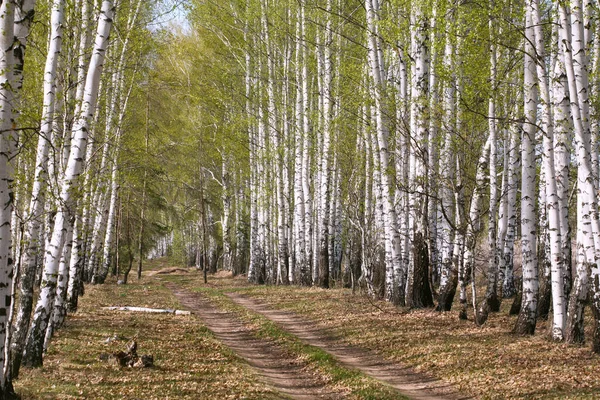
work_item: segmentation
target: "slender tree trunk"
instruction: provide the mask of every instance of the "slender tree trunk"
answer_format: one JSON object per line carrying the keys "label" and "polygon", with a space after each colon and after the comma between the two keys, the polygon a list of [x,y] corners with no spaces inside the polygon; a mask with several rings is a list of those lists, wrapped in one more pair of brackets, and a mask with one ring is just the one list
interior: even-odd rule
{"label": "slender tree trunk", "polygon": [[535,211],[536,203],[535,185],[536,175],[535,150],[537,102],[537,86],[533,44],[535,39],[531,15],[527,12],[525,33],[526,37],[524,53],[525,62],[524,83],[524,114],[525,119],[521,151],[522,157],[521,206],[521,237],[523,282],[522,301],[519,317],[514,328],[515,333],[522,334],[531,334],[535,333],[539,284],[538,277],[536,241],[536,215]]}
{"label": "slender tree trunk", "polygon": [[[497,126],[496,122],[497,62],[497,52],[494,35],[495,28],[491,17],[489,21],[490,39],[490,81],[491,91],[488,103],[488,125],[490,145],[489,156],[489,191],[490,195],[489,202],[488,243],[490,251],[487,275],[487,284],[485,301],[481,305],[479,312],[479,323],[484,323],[487,319],[489,312],[495,312],[499,311],[500,303],[496,290],[497,286],[498,272],[497,229],[497,223],[496,223],[498,203],[497,184],[497,173],[496,169],[497,159]],[[494,7],[494,2],[490,2],[490,7]]]}
{"label": "slender tree trunk", "polygon": [[17,318],[11,343],[11,379],[17,379],[33,306],[33,290],[40,244],[40,228],[42,216],[44,209],[44,195],[46,183],[48,179],[48,159],[49,150],[52,140],[52,129],[55,110],[56,78],[58,59],[62,45],[62,28],[64,0],[53,1],[51,19],[50,44],[44,72],[44,97],[41,126],[36,155],[36,166],[28,216],[29,220],[26,227],[24,240],[26,248],[21,261]]}
{"label": "slender tree trunk", "polygon": [[[15,17],[14,15],[15,1],[3,1],[0,7],[0,45],[3,50],[0,54],[0,126],[1,130],[0,141],[0,201],[3,205],[0,216],[0,298],[4,299],[0,305],[0,365],[3,371],[10,363],[5,357],[6,350],[5,343],[8,333],[8,318],[10,306],[13,264],[12,266],[11,233],[11,220],[13,208],[13,196],[12,192],[13,170],[10,160],[12,151],[14,145],[12,136],[14,119],[13,110],[13,101],[18,96],[13,85],[13,72],[16,65],[13,52],[5,49],[11,49],[15,43],[14,28]],[[11,384],[3,373],[0,379],[0,395],[3,397],[12,391]]]}
{"label": "slender tree trunk", "polygon": [[535,39],[537,70],[542,105],[541,109],[542,113],[544,134],[543,139],[543,167],[545,175],[545,187],[540,189],[545,191],[550,247],[551,267],[551,276],[553,320],[552,335],[554,340],[563,340],[566,317],[566,299],[564,293],[564,266],[562,250],[562,243],[560,221],[561,221],[558,191],[556,180],[554,149],[554,119],[552,111],[552,101],[550,96],[549,71],[545,64],[545,56],[543,35],[540,17],[539,0],[530,0],[528,6],[535,35]]}
{"label": "slender tree trunk", "polygon": [[275,166],[277,218],[277,240],[278,256],[277,263],[278,279],[282,283],[287,284],[289,264],[289,254],[286,223],[287,219],[285,203],[284,182],[283,178],[284,172],[284,160],[283,153],[285,150],[281,143],[280,133],[278,131],[278,125],[275,92],[275,61],[272,52],[272,45],[270,41],[269,28],[266,13],[266,4],[262,1],[261,6],[262,22],[267,51],[267,59],[268,81],[267,85],[268,107],[268,134],[274,141],[276,155]]}
{"label": "slender tree trunk", "polygon": [[[584,338],[583,325],[583,310],[588,293],[589,281],[588,269],[592,271],[592,308],[594,312],[594,326],[597,333],[599,297],[598,268],[596,262],[596,247],[595,238],[600,230],[598,223],[597,200],[590,155],[589,109],[587,63],[587,57],[584,46],[584,30],[582,22],[581,2],[574,0],[571,7],[573,14],[569,14],[564,4],[559,4],[559,33],[569,89],[569,93],[575,133],[576,155],[578,165],[577,242],[577,273],[571,294],[567,310],[566,341],[571,342],[582,342]],[[596,352],[596,339],[600,337],[595,332],[593,348]]]}
{"label": "slender tree trunk", "polygon": [[322,114],[323,118],[322,135],[322,155],[320,168],[321,174],[319,206],[320,217],[319,236],[318,285],[323,288],[328,288],[330,279],[329,272],[329,259],[333,255],[329,253],[329,232],[330,218],[331,184],[330,156],[331,134],[331,106],[332,72],[331,51],[332,41],[331,18],[331,0],[327,0],[327,8],[326,19],[322,53],[323,59],[322,102]]}
{"label": "slender tree trunk", "polygon": [[[519,180],[520,160],[520,147],[519,140],[522,135],[522,130],[520,124],[513,124],[510,128],[510,138],[508,154],[507,191],[506,197],[507,199],[507,231],[503,249],[504,263],[504,278],[502,292],[504,298],[509,298],[514,296],[516,292],[513,270],[514,260],[514,245],[517,229],[517,188]],[[517,113],[519,106],[515,106]]]}
{"label": "slender tree trunk", "polygon": [[[476,322],[478,325],[483,322],[479,312],[475,307],[476,299],[474,276],[475,262],[475,249],[477,242],[477,237],[481,229],[481,220],[483,195],[488,183],[488,177],[486,174],[489,163],[489,153],[491,145],[491,134],[484,145],[478,161],[475,182],[475,187],[470,205],[465,238],[464,263],[464,269],[463,276],[461,280],[462,285],[461,290],[464,290],[469,273],[471,276],[471,282],[473,286],[473,302]],[[466,313],[467,302],[461,302],[463,307],[462,312]]]}
{"label": "slender tree trunk", "polygon": [[429,64],[427,43],[427,18],[423,11],[424,4],[415,4],[411,13],[411,45],[415,64],[411,90],[411,129],[414,135],[412,143],[414,147],[411,152],[411,194],[410,207],[413,226],[412,231],[413,256],[408,278],[408,291],[406,297],[406,304],[411,307],[426,307],[433,306],[432,292],[430,287],[429,270],[429,253],[426,240],[427,236],[427,203],[425,195],[426,190],[427,162],[428,124],[426,118],[428,90],[428,76]]}
{"label": "slender tree trunk", "polygon": [[[442,216],[440,223],[439,232],[441,247],[440,255],[441,259],[441,265],[440,284],[437,311],[450,311],[456,291],[458,280],[458,272],[457,265],[453,263],[454,253],[454,240],[455,232],[453,228],[455,215],[454,197],[452,188],[453,186],[455,165],[453,144],[454,126],[456,109],[455,105],[456,99],[456,78],[453,74],[446,85],[444,97],[444,123],[445,129],[444,142],[441,154],[440,172],[441,176],[440,205]],[[454,67],[453,61],[455,50],[451,39],[446,39],[444,62],[447,68],[452,71]]]}
{"label": "slender tree trunk", "polygon": [[[296,67],[295,71],[296,79],[296,115],[294,155],[295,159],[294,178],[294,213],[295,253],[295,262],[296,274],[293,274],[293,280],[302,285],[308,285],[307,274],[308,267],[306,259],[305,226],[305,205],[303,179],[303,157],[304,139],[303,134],[304,130],[304,118],[307,118],[303,111],[303,76],[301,63],[305,62],[303,57],[304,53],[301,49],[303,42],[301,39],[296,42]],[[299,37],[303,39],[304,31],[304,22],[302,18],[303,8],[301,4],[298,14],[297,32]]]}
{"label": "slender tree trunk", "polygon": [[68,217],[68,207],[73,204],[73,196],[81,170],[81,161],[87,140],[90,121],[93,117],[98,94],[98,87],[114,13],[114,7],[112,1],[103,1],[93,53],[86,79],[86,87],[81,112],[73,129],[73,143],[66,170],[62,182],[60,197],[61,206],[56,215],[50,246],[46,253],[44,260],[44,275],[40,294],[35,311],[28,337],[23,361],[28,366],[41,366],[42,360],[43,342],[56,290],[57,271],[60,256],[64,242],[65,230],[65,223]]}

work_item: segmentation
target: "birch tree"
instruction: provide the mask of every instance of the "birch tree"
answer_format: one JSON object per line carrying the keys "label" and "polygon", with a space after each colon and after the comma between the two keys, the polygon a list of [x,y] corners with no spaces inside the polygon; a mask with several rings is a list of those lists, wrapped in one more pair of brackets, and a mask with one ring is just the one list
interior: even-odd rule
{"label": "birch tree", "polygon": [[411,188],[410,207],[411,231],[413,251],[408,277],[406,301],[410,307],[425,307],[432,306],[433,302],[429,279],[429,267],[428,252],[426,240],[427,218],[425,188],[427,165],[427,147],[428,139],[426,111],[427,107],[429,58],[427,44],[427,35],[428,19],[424,12],[424,3],[415,3],[411,11],[411,45],[414,62],[411,84],[411,131],[413,132],[411,157],[410,162],[410,176]]}
{"label": "birch tree", "polygon": [[19,290],[19,297],[17,317],[13,337],[11,341],[12,365],[12,379],[17,378],[33,305],[33,286],[37,265],[38,250],[40,243],[40,225],[44,208],[44,193],[48,175],[48,154],[52,141],[52,132],[55,110],[56,80],[58,59],[62,46],[62,36],[64,13],[64,0],[55,0],[52,5],[50,39],[44,74],[44,96],[40,135],[38,141],[36,156],[36,169],[29,208],[28,223],[26,228],[24,241],[28,245],[23,254]]}
{"label": "birch tree", "polygon": [[524,116],[523,133],[521,146],[522,162],[521,201],[521,236],[523,287],[523,297],[519,317],[515,326],[515,332],[521,334],[533,334],[536,326],[538,291],[539,287],[538,276],[536,246],[536,226],[535,205],[536,201],[535,186],[536,173],[535,158],[535,140],[536,136],[537,94],[536,68],[534,56],[534,47],[535,39],[532,19],[530,13],[526,13],[525,28],[524,61]]}
{"label": "birch tree", "polygon": [[[1,130],[0,145],[0,192],[1,202],[5,205],[0,212],[0,271],[1,295],[5,300],[0,306],[0,365],[3,371],[9,362],[5,357],[5,343],[8,330],[8,319],[11,295],[10,291],[12,284],[12,268],[11,251],[12,239],[11,232],[12,202],[12,168],[9,161],[12,155],[14,135],[13,102],[16,96],[13,86],[13,77],[15,65],[14,53],[10,51],[15,41],[14,30],[15,14],[15,1],[4,1],[0,6],[0,45],[2,49],[0,53],[0,126]],[[8,383],[4,374],[0,378],[0,390],[3,396],[11,391]]]}
{"label": "birch tree", "polygon": [[90,122],[94,115],[96,103],[98,96],[98,88],[114,14],[114,6],[112,1],[103,1],[95,40],[94,49],[86,78],[86,83],[81,111],[73,128],[73,138],[66,170],[62,179],[60,197],[61,206],[56,215],[49,248],[44,258],[44,273],[42,286],[27,339],[23,362],[29,366],[40,366],[42,362],[43,343],[56,290],[56,281],[61,252],[65,241],[66,225],[69,215],[68,207],[73,202],[73,196],[81,170],[81,163],[86,146]]}
{"label": "birch tree", "polygon": [[542,120],[544,134],[543,139],[544,150],[543,155],[543,168],[545,179],[545,187],[541,189],[545,191],[546,199],[546,207],[550,240],[553,311],[553,322],[552,335],[554,340],[563,340],[566,314],[566,300],[564,294],[564,269],[560,221],[561,222],[559,200],[556,179],[554,149],[554,121],[552,109],[552,101],[550,96],[549,71],[545,63],[545,46],[541,23],[538,0],[533,0],[528,3],[527,7],[534,30],[537,73],[540,91]]}

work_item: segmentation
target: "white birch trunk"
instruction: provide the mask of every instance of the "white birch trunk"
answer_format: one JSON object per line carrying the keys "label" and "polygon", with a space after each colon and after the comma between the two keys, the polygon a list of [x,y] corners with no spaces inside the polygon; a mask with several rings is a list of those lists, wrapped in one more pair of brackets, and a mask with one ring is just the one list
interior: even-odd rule
{"label": "white birch trunk", "polygon": [[58,59],[62,46],[62,24],[64,16],[64,0],[55,0],[52,6],[50,39],[44,74],[42,117],[36,155],[34,178],[27,218],[27,222],[24,239],[26,249],[21,260],[19,291],[19,297],[16,321],[11,346],[12,357],[11,376],[12,380],[17,377],[20,366],[22,354],[29,325],[33,303],[33,289],[35,278],[41,238],[40,231],[42,215],[44,211],[44,194],[48,177],[48,170],[49,150],[52,140],[52,131],[55,109],[56,79]]}
{"label": "white birch trunk", "polygon": [[[321,173],[319,205],[320,221],[318,229],[320,230],[318,247],[319,255],[318,262],[318,286],[325,288],[329,288],[329,260],[332,255],[329,251],[329,240],[330,210],[329,205],[331,198],[330,148],[331,140],[331,106],[332,74],[331,49],[332,44],[331,9],[331,0],[327,0],[327,6],[325,29],[323,40],[322,54],[323,58],[322,63],[323,74],[322,83],[322,139],[321,158],[320,173]],[[317,264],[315,258],[315,267]]]}
{"label": "white birch trunk", "polygon": [[428,239],[429,261],[430,265],[429,269],[431,274],[430,281],[433,285],[439,284],[441,273],[439,259],[440,252],[438,246],[438,204],[439,194],[438,190],[439,162],[439,152],[438,148],[439,136],[439,98],[437,70],[438,60],[437,40],[438,33],[436,29],[437,19],[437,3],[433,3],[432,8],[430,41],[431,55],[429,74],[429,115],[428,150],[427,185]]}
{"label": "white birch trunk", "polygon": [[496,223],[498,204],[497,181],[497,135],[496,112],[497,80],[497,50],[495,42],[495,28],[491,17],[489,21],[490,39],[490,86],[491,91],[488,103],[488,125],[490,145],[489,162],[489,211],[488,234],[488,244],[490,251],[487,275],[487,279],[486,298],[480,310],[480,323],[484,323],[483,318],[487,319],[487,313],[499,311],[500,304],[496,290],[497,286],[498,272],[497,230],[497,223]]}
{"label": "white birch trunk", "polygon": [[55,330],[61,327],[67,312],[66,305],[67,286],[69,279],[69,267],[70,255],[72,247],[73,228],[70,222],[69,224],[63,248],[58,270],[57,287],[53,306],[51,311],[51,315],[45,335],[43,347],[45,352],[48,348],[49,344]]}
{"label": "white birch trunk", "polygon": [[503,134],[504,138],[503,143],[503,153],[502,157],[503,163],[501,186],[498,209],[498,231],[497,238],[498,270],[498,275],[496,285],[496,293],[501,294],[502,292],[502,287],[505,275],[505,267],[504,248],[508,227],[508,179],[509,161],[510,133],[506,129]]}
{"label": "white birch trunk", "polygon": [[461,279],[461,302],[463,315],[466,314],[467,303],[466,300],[466,283],[468,279],[468,273],[471,272],[471,280],[473,287],[473,298],[472,300],[477,324],[481,323],[475,304],[476,302],[474,286],[475,253],[475,249],[477,241],[477,237],[481,229],[481,225],[480,220],[482,212],[483,195],[486,189],[487,179],[486,173],[488,168],[489,158],[488,157],[491,145],[491,136],[489,136],[483,148],[478,161],[475,180],[475,188],[471,199],[465,237],[464,260],[463,272]]}
{"label": "white birch trunk", "polygon": [[114,13],[113,1],[106,0],[102,2],[102,6],[93,53],[86,79],[86,87],[81,112],[73,129],[73,140],[66,171],[61,181],[61,189],[60,200],[62,205],[56,215],[50,246],[46,253],[44,260],[44,273],[41,290],[28,337],[24,358],[26,364],[32,366],[40,366],[42,361],[43,342],[55,294],[58,266],[60,256],[65,237],[64,225],[68,217],[68,206],[73,204],[73,196],[82,167],[81,162],[86,145],[90,121],[93,117],[98,94],[98,89]]}
{"label": "white birch trunk", "polygon": [[[303,179],[303,155],[304,139],[303,135],[304,129],[304,119],[306,116],[303,111],[303,76],[301,63],[304,63],[303,54],[301,50],[302,40],[298,40],[296,44],[296,64],[295,68],[296,82],[296,118],[294,148],[294,221],[295,245],[295,258],[294,263],[296,270],[296,274],[290,274],[290,282],[297,281],[297,283],[304,285],[308,285],[307,275],[308,266],[306,261],[305,226],[305,205]],[[302,19],[302,8],[298,13],[299,20],[297,28],[298,36],[302,38],[304,27]]]}
{"label": "white birch trunk", "polygon": [[[519,181],[520,159],[520,145],[519,143],[522,130],[520,124],[513,124],[510,129],[510,137],[508,154],[507,191],[506,197],[507,201],[507,230],[503,248],[504,266],[504,280],[502,284],[502,293],[504,298],[513,297],[516,293],[513,270],[514,262],[514,246],[517,230],[517,189]],[[515,105],[517,113],[519,106]]]}
{"label": "white birch trunk", "polygon": [[310,115],[308,81],[308,74],[307,55],[306,51],[307,45],[306,34],[304,25],[305,23],[305,9],[304,2],[302,2],[301,9],[302,39],[304,46],[302,46],[302,102],[303,124],[302,171],[302,181],[304,197],[304,210],[305,214],[304,219],[305,226],[304,227],[305,240],[306,274],[306,282],[312,283],[313,257],[313,244],[312,240],[313,232],[313,212],[311,191],[310,168],[310,156],[309,152],[310,148],[310,121],[307,115]]}
{"label": "white birch trunk", "polygon": [[[441,247],[440,255],[441,263],[440,286],[439,290],[438,311],[450,311],[456,290],[458,269],[453,263],[454,245],[454,231],[453,227],[455,215],[454,196],[452,188],[454,184],[454,172],[456,165],[454,158],[453,140],[455,123],[456,77],[452,73],[446,85],[444,95],[444,140],[440,160],[440,174],[442,180],[440,184],[440,206],[442,213],[442,217],[440,221],[439,232]],[[447,37],[445,47],[444,64],[449,71],[453,71],[454,65],[454,47],[452,41]]]}
{"label": "white birch trunk", "polygon": [[539,0],[530,0],[528,6],[534,31],[538,81],[540,90],[542,121],[544,133],[543,140],[543,168],[545,176],[545,187],[539,190],[545,190],[547,219],[550,243],[553,320],[552,335],[554,340],[563,340],[566,320],[566,301],[564,293],[564,268],[560,222],[560,211],[555,169],[554,148],[554,121],[552,109],[552,100],[550,96],[549,73],[545,63],[545,44],[543,38],[539,7]]}
{"label": "white birch trunk", "polygon": [[411,307],[425,307],[433,305],[432,293],[429,283],[429,265],[427,243],[427,219],[426,182],[428,163],[427,147],[428,143],[428,125],[426,117],[428,90],[428,76],[429,64],[427,42],[427,18],[424,13],[425,5],[417,3],[412,5],[411,16],[411,45],[414,62],[414,71],[411,84],[411,128],[414,136],[412,142],[410,179],[411,187],[410,206],[411,218],[413,225],[411,234],[413,247],[411,266],[409,271],[406,300],[407,305]]}
{"label": "white birch trunk", "polygon": [[283,153],[285,150],[278,132],[278,125],[275,92],[275,61],[269,34],[269,28],[266,13],[267,13],[265,1],[261,2],[263,32],[265,37],[268,77],[267,89],[268,105],[268,129],[269,137],[273,139],[274,150],[276,154],[274,163],[275,169],[276,201],[277,211],[276,215],[277,241],[277,275],[278,283],[287,283],[289,264],[289,255],[287,235],[287,219],[285,201],[283,170],[284,166]]}
{"label": "white birch trunk", "polygon": [[[583,342],[583,314],[584,302],[587,295],[589,277],[588,269],[595,261],[595,249],[592,232],[593,232],[591,210],[594,194],[591,163],[589,157],[589,132],[587,128],[587,107],[583,105],[587,102],[587,95],[582,92],[586,77],[581,76],[582,71],[581,59],[576,58],[575,50],[583,51],[581,40],[582,33],[581,20],[577,20],[577,15],[581,16],[581,9],[575,10],[575,15],[570,16],[564,4],[559,4],[559,37],[567,79],[569,87],[570,107],[575,133],[576,157],[578,166],[577,179],[578,194],[577,199],[577,273],[567,309],[567,322],[565,338],[568,342]],[[576,20],[572,27],[572,18]],[[573,37],[571,32],[573,28]]]}
{"label": "white birch trunk", "polygon": [[389,135],[384,117],[384,112],[385,68],[381,51],[381,46],[377,27],[379,8],[378,0],[367,0],[366,4],[367,12],[368,40],[368,54],[371,77],[373,81],[373,91],[375,96],[374,117],[376,121],[377,137],[377,152],[379,164],[379,177],[381,181],[382,199],[382,208],[385,239],[386,286],[385,299],[396,304],[404,304],[405,300],[402,277],[394,278],[394,271],[401,271],[401,239],[397,225],[398,221],[391,191],[391,183],[387,172],[389,163],[388,141]]}
{"label": "white birch trunk", "polygon": [[515,332],[519,334],[534,334],[536,325],[538,293],[539,287],[537,261],[536,208],[536,196],[535,191],[536,171],[535,156],[537,100],[537,86],[533,44],[535,39],[531,16],[526,13],[524,56],[524,116],[523,137],[521,146],[522,162],[521,203],[521,235],[523,287],[521,309],[515,327]]}
{"label": "white birch trunk", "polygon": [[[0,54],[0,126],[1,130],[0,143],[0,202],[4,205],[0,213],[0,298],[4,299],[0,305],[0,366],[3,372],[8,363],[6,356],[6,347],[5,343],[8,332],[8,317],[10,309],[12,278],[11,220],[13,207],[12,198],[12,188],[13,172],[10,161],[13,145],[13,102],[16,97],[16,93],[13,87],[13,73],[15,62],[11,48],[15,43],[14,30],[14,15],[15,1],[3,1],[0,7],[0,46],[2,50]],[[8,388],[5,373],[0,378],[0,394],[4,395]]]}

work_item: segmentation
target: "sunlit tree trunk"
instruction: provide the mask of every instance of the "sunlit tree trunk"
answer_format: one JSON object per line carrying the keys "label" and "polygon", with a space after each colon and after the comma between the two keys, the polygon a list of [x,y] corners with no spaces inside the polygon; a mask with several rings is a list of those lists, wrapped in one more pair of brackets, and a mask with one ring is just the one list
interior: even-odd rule
{"label": "sunlit tree trunk", "polygon": [[311,142],[309,137],[311,128],[310,123],[309,73],[308,66],[307,50],[308,44],[306,29],[305,0],[301,1],[301,38],[303,43],[302,50],[302,85],[301,89],[302,93],[302,138],[303,142],[302,151],[302,179],[304,202],[304,220],[305,250],[304,252],[306,264],[305,277],[300,269],[302,283],[312,284],[312,271],[314,267],[313,250],[313,206],[311,192],[310,144]]}
{"label": "sunlit tree trunk", "polygon": [[23,362],[30,366],[40,366],[42,361],[43,342],[56,290],[57,272],[65,236],[65,225],[69,216],[68,206],[73,204],[73,196],[82,168],[81,162],[86,146],[90,121],[93,117],[98,94],[98,88],[114,14],[113,1],[103,1],[95,41],[94,50],[86,79],[86,87],[81,110],[73,129],[73,139],[67,167],[62,180],[60,196],[61,206],[56,214],[51,241],[44,258],[44,273],[41,290],[28,336]]}
{"label": "sunlit tree trunk", "polygon": [[537,72],[540,91],[542,120],[544,134],[543,139],[543,168],[545,179],[545,187],[539,189],[545,191],[547,219],[550,250],[551,263],[551,277],[553,320],[552,335],[554,340],[563,340],[566,317],[566,299],[564,293],[564,266],[562,250],[562,243],[560,221],[560,210],[555,169],[554,146],[554,121],[552,109],[552,100],[550,96],[549,71],[545,63],[545,46],[540,17],[539,0],[531,0],[528,5],[528,10],[531,14],[531,19],[535,35],[535,44]]}
{"label": "sunlit tree trunk", "polygon": [[533,43],[535,39],[531,16],[528,12],[526,16],[524,54],[524,122],[521,148],[522,160],[521,203],[521,237],[523,286],[521,307],[514,331],[519,334],[531,334],[535,333],[539,284],[538,277],[536,239],[536,195],[535,191],[536,171],[535,157],[537,101],[537,85]]}
{"label": "sunlit tree trunk", "polygon": [[[83,263],[85,247],[84,242],[87,235],[88,208],[90,191],[86,189],[84,192],[83,205],[83,209],[77,212],[73,238],[73,245],[71,253],[70,268],[70,279],[68,301],[70,311],[75,311],[77,304],[77,296],[73,297],[75,287],[74,283],[81,277],[83,270]],[[85,85],[86,75],[88,63],[88,51],[91,39],[90,18],[91,20],[90,6],[89,2],[85,0],[79,0],[76,5],[79,7],[81,24],[78,37],[79,41],[77,49],[77,83],[75,93],[75,106],[74,115],[77,116],[81,107]],[[86,160],[90,159],[93,149],[93,140],[88,140],[86,152]],[[70,148],[70,141],[68,137],[65,137],[65,147],[67,155]],[[87,174],[82,187],[87,188],[90,174]]]}
{"label": "sunlit tree trunk", "polygon": [[273,45],[270,40],[269,29],[267,18],[267,4],[263,1],[261,6],[262,14],[262,24],[265,37],[268,77],[267,87],[268,107],[268,133],[273,142],[275,154],[275,192],[277,238],[277,279],[282,283],[287,283],[289,264],[289,253],[287,233],[287,218],[285,202],[284,183],[284,161],[283,152],[286,151],[282,143],[278,129],[278,124],[275,91],[275,61],[273,51]]}
{"label": "sunlit tree trunk", "polygon": [[[564,259],[565,295],[568,299],[572,283],[571,268],[571,229],[569,218],[570,174],[571,150],[573,138],[573,125],[571,121],[569,91],[564,61],[563,46],[557,44],[557,53],[552,78],[552,90],[554,125],[555,134],[554,138],[555,168],[561,221],[560,222],[562,245],[562,252]],[[558,28],[555,34],[558,43]]]}
{"label": "sunlit tree trunk", "polygon": [[53,336],[55,330],[59,328],[62,324],[66,315],[66,302],[67,286],[69,279],[69,263],[72,244],[73,227],[71,222],[69,222],[65,239],[65,244],[63,247],[62,253],[59,264],[57,282],[56,294],[54,299],[54,303],[52,307],[51,314],[45,334],[43,349],[46,351]]}
{"label": "sunlit tree trunk", "polygon": [[410,181],[411,185],[410,205],[411,217],[413,225],[411,234],[413,249],[411,266],[409,272],[406,299],[406,304],[411,307],[427,307],[433,305],[432,293],[429,282],[429,260],[427,244],[427,212],[426,189],[427,163],[428,123],[426,118],[428,91],[428,80],[429,62],[427,42],[427,31],[428,25],[427,18],[424,12],[425,5],[419,3],[412,5],[411,16],[411,40],[412,56],[414,60],[414,71],[411,84],[411,125],[413,136],[412,140]]}
{"label": "sunlit tree trunk", "polygon": [[[577,232],[577,271],[567,310],[567,317],[565,339],[569,342],[582,342],[584,338],[583,323],[583,310],[588,293],[589,281],[588,269],[592,271],[592,276],[597,274],[596,252],[593,234],[598,231],[597,223],[596,196],[590,155],[589,118],[587,63],[587,58],[584,48],[581,1],[573,1],[570,14],[563,3],[559,3],[559,40],[561,44],[569,89],[569,94],[575,134],[576,157],[578,165]],[[597,310],[597,280],[593,279],[592,310]],[[594,320],[598,319],[595,311]]]}
{"label": "sunlit tree trunk", "polygon": [[[330,157],[331,133],[332,71],[331,49],[332,43],[331,16],[331,0],[327,0],[327,16],[322,39],[322,66],[323,70],[322,81],[322,136],[321,159],[320,170],[321,174],[319,206],[320,222],[318,227],[319,231],[318,286],[325,288],[329,287],[329,259],[332,255],[329,251],[330,202],[332,197],[331,192],[332,187],[331,182]],[[317,265],[316,259],[314,265]]]}
{"label": "sunlit tree trunk", "polygon": [[[488,183],[488,176],[486,175],[489,163],[489,153],[491,145],[491,136],[489,136],[482,150],[478,161],[475,180],[475,186],[470,204],[465,237],[464,261],[463,272],[461,280],[461,294],[465,290],[466,282],[469,278],[467,274],[471,273],[471,281],[473,289],[472,298],[474,312],[476,313],[475,318],[477,324],[481,324],[480,316],[478,311],[475,306],[476,302],[476,294],[474,288],[475,282],[473,282],[475,263],[475,250],[477,242],[477,237],[481,230],[481,222],[483,197]],[[463,299],[461,295],[461,302],[462,308],[461,313],[466,314],[467,303],[462,301]]]}
{"label": "sunlit tree trunk", "polygon": [[[488,128],[490,145],[489,154],[489,192],[488,245],[490,250],[487,275],[487,286],[485,299],[479,311],[479,323],[483,323],[487,318],[489,312],[495,312],[499,311],[500,304],[496,290],[497,289],[498,269],[497,234],[497,222],[498,197],[497,172],[496,168],[497,162],[497,141],[496,104],[497,82],[497,50],[495,42],[495,27],[491,17],[489,21],[490,41],[490,88],[491,90],[488,102]],[[493,7],[494,2],[490,2],[490,7]]]}
{"label": "sunlit tree trunk", "polygon": [[11,379],[17,379],[33,306],[33,289],[37,266],[41,236],[40,231],[45,201],[44,194],[48,178],[48,165],[49,151],[52,141],[52,131],[55,109],[56,79],[58,60],[62,45],[62,24],[64,16],[64,0],[53,1],[51,17],[51,27],[48,53],[45,66],[43,91],[44,95],[41,123],[36,155],[34,178],[24,239],[26,247],[21,260],[19,291],[16,320],[11,345]]}
{"label": "sunlit tree trunk", "polygon": [[438,180],[439,172],[439,152],[438,148],[439,136],[439,109],[438,66],[438,41],[437,37],[439,34],[436,28],[438,4],[434,3],[432,7],[432,11],[430,31],[430,40],[429,45],[431,49],[431,58],[429,72],[429,114],[428,149],[427,185],[428,239],[430,282],[433,286],[438,285],[440,281],[440,252],[438,240],[438,205],[439,193],[438,188],[439,184]]}
{"label": "sunlit tree trunk", "polygon": [[[367,0],[366,5],[367,10],[368,48],[368,60],[375,98],[374,112],[373,116],[376,122],[377,145],[376,149],[379,166],[378,175],[380,182],[383,224],[385,239],[385,249],[386,281],[385,300],[404,305],[405,300],[402,277],[395,281],[394,272],[401,270],[401,240],[397,225],[398,221],[394,204],[394,199],[391,193],[391,181],[388,174],[389,158],[389,133],[385,122],[384,97],[386,74],[377,24],[379,9],[378,0]],[[398,286],[394,287],[394,281]]]}
{"label": "sunlit tree trunk", "polygon": [[[454,197],[453,190],[455,170],[456,166],[453,145],[453,141],[456,107],[456,81],[453,73],[445,86],[444,101],[444,139],[440,159],[440,173],[441,177],[440,190],[440,205],[442,216],[440,221],[439,232],[441,247],[440,256],[441,268],[439,294],[437,307],[439,311],[450,311],[456,291],[458,279],[458,271],[453,262],[454,240],[455,232],[453,228],[455,215]],[[454,47],[452,41],[447,37],[445,48],[444,62],[449,71],[453,71]]]}
{"label": "sunlit tree trunk", "polygon": [[[516,292],[513,269],[514,263],[514,246],[517,230],[517,189],[519,182],[520,160],[520,139],[522,130],[520,124],[512,124],[509,131],[508,165],[507,180],[507,191],[506,195],[507,207],[507,232],[503,247],[504,269],[504,279],[502,285],[502,293],[504,298],[508,298],[514,296]],[[519,107],[515,105],[515,113],[518,113]]]}
{"label": "sunlit tree trunk", "polygon": [[[250,181],[250,257],[247,277],[249,282],[256,282],[258,279],[258,262],[259,258],[256,253],[258,249],[258,222],[257,173],[255,167],[257,164],[255,128],[252,122],[253,118],[253,111],[251,93],[253,88],[251,55],[249,49],[245,49],[245,87],[246,101],[247,129],[249,145]],[[247,8],[246,13],[247,13],[244,31],[244,37],[248,43],[249,20],[250,16]]]}
{"label": "sunlit tree trunk", "polygon": [[[4,205],[0,213],[0,298],[4,299],[0,304],[0,365],[3,371],[10,361],[5,358],[6,349],[5,343],[8,332],[8,317],[10,310],[10,305],[12,281],[12,251],[11,220],[13,208],[12,193],[13,170],[10,160],[15,139],[13,129],[14,125],[13,102],[16,97],[16,91],[13,85],[13,73],[15,66],[15,61],[13,53],[10,49],[15,43],[14,28],[15,14],[14,16],[15,1],[7,0],[0,3],[0,45],[3,50],[0,54],[0,126],[1,130],[0,141],[0,202]],[[0,378],[0,394],[3,396],[12,390],[4,372]]]}
{"label": "sunlit tree trunk", "polygon": [[[303,134],[304,130],[304,120],[307,116],[303,113],[303,76],[301,63],[304,62],[302,47],[302,40],[297,40],[296,45],[295,69],[296,83],[296,99],[295,116],[296,123],[294,129],[295,134],[294,147],[294,209],[295,259],[294,264],[297,272],[291,275],[296,282],[306,286],[309,282],[307,281],[308,267],[306,259],[305,228],[305,205],[303,179],[303,158],[304,138]],[[304,22],[302,18],[303,8],[301,7],[298,12],[297,35],[301,38],[303,37],[304,27]]]}

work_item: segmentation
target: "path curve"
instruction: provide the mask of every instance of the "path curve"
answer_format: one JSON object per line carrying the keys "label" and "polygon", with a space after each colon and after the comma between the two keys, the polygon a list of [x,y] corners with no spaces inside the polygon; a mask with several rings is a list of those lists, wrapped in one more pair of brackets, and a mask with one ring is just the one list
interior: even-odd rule
{"label": "path curve", "polygon": [[217,339],[227,346],[254,368],[267,384],[277,391],[290,398],[302,400],[315,399],[343,399],[345,394],[336,392],[329,388],[320,380],[306,371],[301,364],[292,360],[274,342],[264,339],[257,339],[252,335],[252,331],[243,324],[238,318],[234,317],[231,313],[219,310],[199,294],[184,290],[172,284],[167,284],[182,305],[200,318],[207,327],[213,332]]}
{"label": "path curve", "polygon": [[416,372],[410,368],[384,359],[374,352],[344,344],[337,340],[330,337],[324,330],[319,328],[314,324],[291,312],[276,310],[256,300],[237,293],[225,293],[237,304],[262,315],[279,325],[283,329],[297,337],[305,343],[319,348],[333,356],[344,366],[357,369],[363,373],[388,384],[409,398],[417,400],[453,400],[470,398],[459,393],[456,389],[441,381]]}

